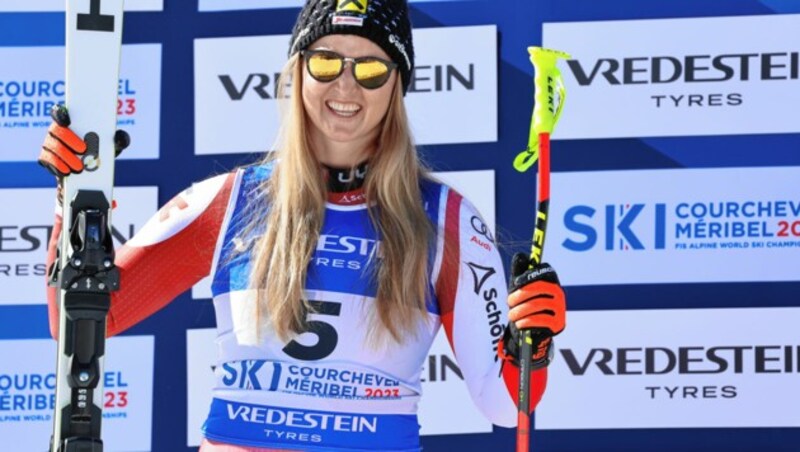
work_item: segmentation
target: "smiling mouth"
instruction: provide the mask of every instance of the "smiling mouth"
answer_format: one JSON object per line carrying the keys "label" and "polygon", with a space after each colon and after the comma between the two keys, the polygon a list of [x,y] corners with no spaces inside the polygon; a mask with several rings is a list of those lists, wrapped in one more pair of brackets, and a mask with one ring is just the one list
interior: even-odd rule
{"label": "smiling mouth", "polygon": [[361,111],[362,107],[356,104],[352,103],[344,103],[332,101],[327,101],[326,106],[335,114],[342,117],[353,117]]}

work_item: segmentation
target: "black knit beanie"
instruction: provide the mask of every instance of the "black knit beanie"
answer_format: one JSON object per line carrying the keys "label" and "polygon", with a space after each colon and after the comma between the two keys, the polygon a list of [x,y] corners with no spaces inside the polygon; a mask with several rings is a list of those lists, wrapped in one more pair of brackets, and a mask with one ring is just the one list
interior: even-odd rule
{"label": "black knit beanie", "polygon": [[411,72],[414,66],[414,52],[411,28],[406,0],[307,0],[293,29],[289,52],[289,56],[306,49],[314,42],[324,36],[334,34],[348,34],[357,35],[370,40],[382,48],[398,66],[402,81],[404,95],[407,91],[410,83]]}

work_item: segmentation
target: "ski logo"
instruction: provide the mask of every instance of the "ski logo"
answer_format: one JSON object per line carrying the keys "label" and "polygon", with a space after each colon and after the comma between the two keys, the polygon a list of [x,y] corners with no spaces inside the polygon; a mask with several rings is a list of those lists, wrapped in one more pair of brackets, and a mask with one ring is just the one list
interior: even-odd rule
{"label": "ski logo", "polygon": [[91,31],[114,32],[115,30],[115,17],[112,15],[103,15],[101,12],[101,0],[91,0],[90,11],[88,14],[82,13],[77,14],[77,30]]}
{"label": "ski logo", "polygon": [[472,273],[474,282],[474,294],[480,294],[483,286],[488,279],[490,277],[496,273],[495,269],[491,267],[485,267],[471,262],[466,264],[470,269]]}

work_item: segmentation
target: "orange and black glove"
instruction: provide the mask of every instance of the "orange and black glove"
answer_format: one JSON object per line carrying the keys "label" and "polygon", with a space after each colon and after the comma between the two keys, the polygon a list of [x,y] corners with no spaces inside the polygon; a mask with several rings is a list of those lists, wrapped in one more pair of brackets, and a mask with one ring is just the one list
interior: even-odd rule
{"label": "orange and black glove", "polygon": [[[87,146],[84,140],[75,134],[69,127],[71,123],[67,108],[62,105],[55,105],[51,111],[51,116],[54,122],[50,126],[37,162],[55,175],[60,183],[63,178],[72,174],[80,174],[84,169],[83,155],[87,152]],[[130,145],[130,136],[123,130],[117,130],[114,136],[115,155],[117,156]]]}
{"label": "orange and black glove", "polygon": [[518,365],[520,329],[531,329],[533,344],[532,369],[546,367],[552,359],[553,351],[552,337],[562,332],[565,328],[566,308],[566,297],[555,270],[548,264],[544,263],[531,267],[530,257],[523,253],[517,253],[512,260],[508,302],[509,308],[509,324],[503,337],[503,347],[498,347],[498,352],[501,358]]}

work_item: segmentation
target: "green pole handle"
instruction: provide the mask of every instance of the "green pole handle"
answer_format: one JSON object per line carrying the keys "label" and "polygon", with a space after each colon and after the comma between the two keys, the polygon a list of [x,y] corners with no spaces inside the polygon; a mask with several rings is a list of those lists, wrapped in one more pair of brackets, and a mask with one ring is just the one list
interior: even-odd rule
{"label": "green pole handle", "polygon": [[[561,73],[557,67],[557,63],[560,58],[565,59],[571,58],[569,54],[565,52],[539,47],[528,47],[530,60],[535,70],[534,86],[535,102],[532,116],[527,149],[519,154],[514,161],[514,167],[520,172],[526,172],[538,159],[539,145],[538,138],[541,133],[552,133],[560,117],[566,97],[566,91]],[[559,100],[556,106],[556,96]]]}

